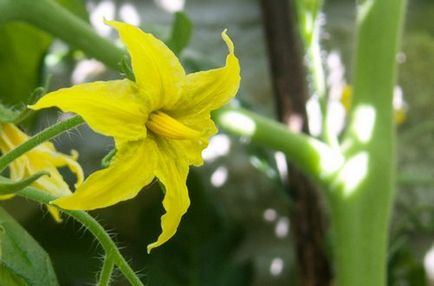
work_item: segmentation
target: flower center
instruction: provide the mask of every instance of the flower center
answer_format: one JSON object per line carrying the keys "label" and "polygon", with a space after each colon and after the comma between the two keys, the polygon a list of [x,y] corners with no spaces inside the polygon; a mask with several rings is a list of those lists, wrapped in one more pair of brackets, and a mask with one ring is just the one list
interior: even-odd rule
{"label": "flower center", "polygon": [[188,127],[182,123],[172,117],[161,111],[157,111],[150,114],[149,118],[145,126],[154,133],[170,139],[195,139],[200,137],[201,133]]}

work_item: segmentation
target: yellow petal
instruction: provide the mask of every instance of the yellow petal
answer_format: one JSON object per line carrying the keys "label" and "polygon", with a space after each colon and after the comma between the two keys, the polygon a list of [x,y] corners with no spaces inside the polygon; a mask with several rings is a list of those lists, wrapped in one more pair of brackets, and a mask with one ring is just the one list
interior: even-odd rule
{"label": "yellow petal", "polygon": [[78,85],[68,88],[62,89],[49,93],[40,99],[36,104],[28,107],[36,110],[55,106],[66,112],[73,112],[81,115],[86,122],[96,131],[105,135],[132,140],[135,140],[146,137],[146,132],[145,123],[147,120],[147,109],[138,95],[134,83],[128,80],[115,80],[114,81],[87,83]]}
{"label": "yellow petal", "polygon": [[[10,151],[22,143],[28,140],[29,138],[26,134],[22,132],[19,128],[14,125],[10,123],[1,124],[0,135],[0,151],[4,154]],[[10,178],[14,180],[18,180],[23,179],[26,175],[26,170],[29,163],[26,154],[18,158],[9,164]]]}
{"label": "yellow petal", "polygon": [[207,113],[222,106],[235,96],[238,90],[240,81],[240,69],[239,62],[234,53],[234,48],[231,40],[224,30],[222,37],[226,43],[230,54],[226,57],[226,65],[221,68],[199,72],[187,75],[183,85],[181,97],[175,106],[168,110],[177,118],[191,114],[196,114]]}
{"label": "yellow petal", "polygon": [[118,144],[118,150],[112,162],[109,167],[95,172],[88,177],[85,181],[71,196],[63,197],[52,202],[51,203],[65,209],[78,210],[90,210],[110,206],[122,201],[130,199],[136,196],[141,189],[152,181],[154,177],[154,171],[156,164],[156,144],[151,140],[140,140]]}
{"label": "yellow petal", "polygon": [[39,165],[30,164],[25,173],[33,174],[38,171],[42,170],[48,172],[51,176],[44,176],[39,178],[39,179],[32,183],[32,186],[44,192],[48,193],[57,197],[62,196],[66,196],[72,194],[69,187],[64,180],[63,176],[59,172],[54,166],[46,165],[43,167]]}
{"label": "yellow petal", "polygon": [[185,75],[184,69],[177,58],[169,48],[161,41],[155,38],[152,34],[146,33],[134,26],[124,23],[113,21],[106,21],[106,23],[116,29],[119,33],[121,40],[126,46],[130,55],[136,82],[141,92],[146,99],[153,110],[163,107],[170,107],[179,99],[181,85]]}
{"label": "yellow petal", "polygon": [[60,223],[62,222],[62,218],[61,217],[60,212],[57,208],[53,206],[47,205],[47,209],[48,211],[51,215],[55,221],[55,222]]}
{"label": "yellow petal", "polygon": [[155,173],[156,176],[165,187],[165,195],[163,201],[163,206],[166,212],[161,219],[161,224],[162,232],[159,236],[156,242],[148,245],[147,249],[148,253],[153,249],[168,241],[176,232],[182,217],[186,212],[190,204],[186,182],[188,171],[188,165],[180,158],[176,158],[172,146],[166,145],[159,145],[160,149],[159,156],[159,166]]}
{"label": "yellow petal", "polygon": [[[68,166],[77,177],[77,185],[83,181],[83,172],[80,165],[76,161],[78,156],[77,152],[73,151],[71,156],[57,152],[54,146],[51,142],[45,142],[21,156],[15,160],[8,166],[10,171],[10,178],[14,180],[19,180],[25,177],[33,174],[39,171],[46,171],[50,173],[50,176],[43,176],[31,185],[42,191],[55,196],[63,196],[72,194],[69,187],[65,182],[62,176],[56,168],[59,167]],[[29,139],[29,136],[23,132],[16,126],[12,124],[2,124],[0,130],[0,149],[2,153],[8,152]],[[49,212],[57,223],[62,221],[58,210],[52,206],[47,206]],[[7,195],[0,198],[5,199],[12,197]]]}
{"label": "yellow petal", "polygon": [[17,146],[26,141],[30,138],[15,125],[11,123],[4,123],[2,124],[1,124],[0,139],[6,147],[7,151],[9,151],[13,149]]}
{"label": "yellow petal", "polygon": [[42,170],[47,168],[51,166],[58,167],[56,168],[67,166],[70,170],[70,171],[76,175],[77,181],[75,185],[77,187],[83,182],[84,178],[83,170],[77,161],[78,157],[78,152],[74,150],[71,151],[71,155],[67,155],[56,151],[54,145],[50,142],[45,142],[38,146],[30,152],[28,154],[29,159],[32,166],[38,166],[38,168]]}

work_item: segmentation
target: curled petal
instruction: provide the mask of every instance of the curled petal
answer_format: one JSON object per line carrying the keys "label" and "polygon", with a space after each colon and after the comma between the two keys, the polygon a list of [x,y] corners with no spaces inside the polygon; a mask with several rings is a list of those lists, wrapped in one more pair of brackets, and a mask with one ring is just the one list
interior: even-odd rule
{"label": "curled petal", "polygon": [[137,91],[134,83],[128,80],[114,80],[114,81],[86,83],[67,88],[62,89],[49,93],[43,97],[35,104],[28,107],[36,110],[55,106],[66,112],[73,112],[81,115],[86,122],[96,131],[105,135],[132,140],[135,140],[146,137],[146,131],[145,124],[147,120],[147,110],[143,102],[137,94]]}
{"label": "curled petal", "polygon": [[156,148],[155,143],[151,140],[129,141],[118,145],[118,150],[111,164],[108,168],[97,171],[90,175],[77,189],[72,195],[60,198],[50,203],[65,209],[78,210],[90,210],[110,206],[122,201],[130,199],[136,196],[141,189],[152,181],[154,177],[153,171],[156,165]]}
{"label": "curled petal", "polygon": [[148,253],[153,249],[167,242],[176,232],[182,217],[186,212],[190,204],[190,200],[188,194],[188,190],[186,185],[186,181],[188,173],[188,166],[180,157],[178,161],[173,156],[173,151],[171,146],[167,145],[160,146],[159,168],[156,170],[155,175],[164,186],[165,188],[165,193],[163,201],[163,206],[166,212],[161,218],[161,224],[162,232],[159,236],[156,242],[148,245],[147,249]]}
{"label": "curled petal", "polygon": [[77,187],[83,182],[84,178],[83,170],[77,161],[78,157],[78,152],[74,150],[71,151],[71,155],[67,155],[56,151],[54,145],[50,142],[45,142],[37,147],[27,154],[29,158],[31,166],[38,166],[38,169],[43,170],[51,166],[57,167],[68,167],[72,173],[76,174],[77,181],[75,185]]}
{"label": "curled petal", "polygon": [[[65,182],[63,177],[55,167],[46,166],[43,170],[49,172],[50,176],[41,177],[31,185],[35,187],[42,191],[58,197],[61,196],[67,196],[71,194],[71,191],[67,183]],[[29,173],[34,173],[35,169],[30,165],[29,169]]]}
{"label": "curled petal", "polygon": [[135,75],[135,79],[141,93],[153,109],[158,109],[163,106],[167,108],[173,105],[179,97],[181,85],[185,75],[185,71],[177,58],[171,50],[161,41],[155,38],[152,34],[146,33],[134,26],[124,23],[113,21],[106,21],[106,23],[116,29],[119,33],[121,40],[126,46],[131,57],[132,67]]}
{"label": "curled petal", "polygon": [[234,47],[232,41],[224,30],[222,37],[228,48],[229,53],[226,59],[226,66],[216,69],[189,74],[186,77],[182,89],[181,97],[175,106],[170,110],[175,117],[179,118],[193,114],[198,114],[207,113],[220,107],[229,102],[236,94],[238,90],[240,81],[240,69],[239,62],[234,53]]}

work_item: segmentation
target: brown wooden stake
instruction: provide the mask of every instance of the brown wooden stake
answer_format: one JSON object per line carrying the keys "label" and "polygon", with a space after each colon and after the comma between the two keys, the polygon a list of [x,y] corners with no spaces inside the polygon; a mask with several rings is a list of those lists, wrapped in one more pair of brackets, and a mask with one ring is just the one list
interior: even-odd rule
{"label": "brown wooden stake", "polygon": [[[305,70],[303,64],[303,55],[301,51],[299,35],[296,27],[294,2],[286,0],[260,0],[266,37],[277,112],[280,121],[284,123],[294,132],[308,132],[308,127],[305,107],[308,93]],[[296,250],[300,285],[312,286],[317,285],[323,286],[330,285],[332,277],[330,263],[325,250],[326,221],[317,188],[311,181],[298,170],[288,163],[288,177],[283,179],[287,182],[286,188],[293,202],[290,212],[290,218]]]}

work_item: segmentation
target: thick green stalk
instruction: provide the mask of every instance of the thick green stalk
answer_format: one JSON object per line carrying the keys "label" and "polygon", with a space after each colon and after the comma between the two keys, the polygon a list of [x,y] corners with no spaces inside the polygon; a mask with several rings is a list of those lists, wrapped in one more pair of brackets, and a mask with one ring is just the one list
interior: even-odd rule
{"label": "thick green stalk", "polygon": [[54,138],[59,135],[68,130],[78,126],[84,123],[83,119],[79,116],[75,116],[59,122],[45,129],[32,137],[27,141],[16,147],[16,148],[5,154],[0,158],[0,172],[4,170],[11,162],[25,153],[42,143],[49,140]]}
{"label": "thick green stalk", "polygon": [[313,176],[319,183],[326,183],[332,175],[342,164],[342,159],[341,155],[325,144],[311,137],[301,133],[299,134],[288,131],[287,127],[277,122],[241,108],[229,107],[225,107],[213,113],[213,118],[217,123],[221,127],[226,131],[237,136],[245,137],[255,142],[280,151],[284,152],[293,163],[307,174]]}
{"label": "thick green stalk", "polygon": [[331,189],[330,201],[333,222],[337,277],[337,285],[344,286],[377,286],[386,285],[386,260],[389,218],[394,195],[395,159],[395,135],[392,105],[393,91],[396,79],[396,55],[401,32],[405,4],[405,0],[359,0],[357,22],[357,40],[354,73],[354,96],[349,128],[344,137],[343,147],[346,162],[339,172]]}
{"label": "thick green stalk", "polygon": [[124,53],[110,41],[104,38],[96,36],[95,33],[89,25],[52,0],[0,0],[0,22],[8,20],[18,20],[26,22],[35,26],[63,40],[76,48],[83,50],[86,54],[103,62],[110,67],[114,69],[119,69],[120,62]]}
{"label": "thick green stalk", "polygon": [[[75,211],[61,210],[66,214],[72,217],[86,227],[95,237],[104,249],[107,256],[114,262],[130,283],[131,285],[138,286],[142,286],[143,284],[128,264],[113,241],[104,229],[94,218],[84,211]],[[57,198],[31,187],[28,187],[18,192],[17,195],[24,197],[42,204],[48,204],[51,201]],[[107,273],[110,268],[110,263],[104,267]]]}

